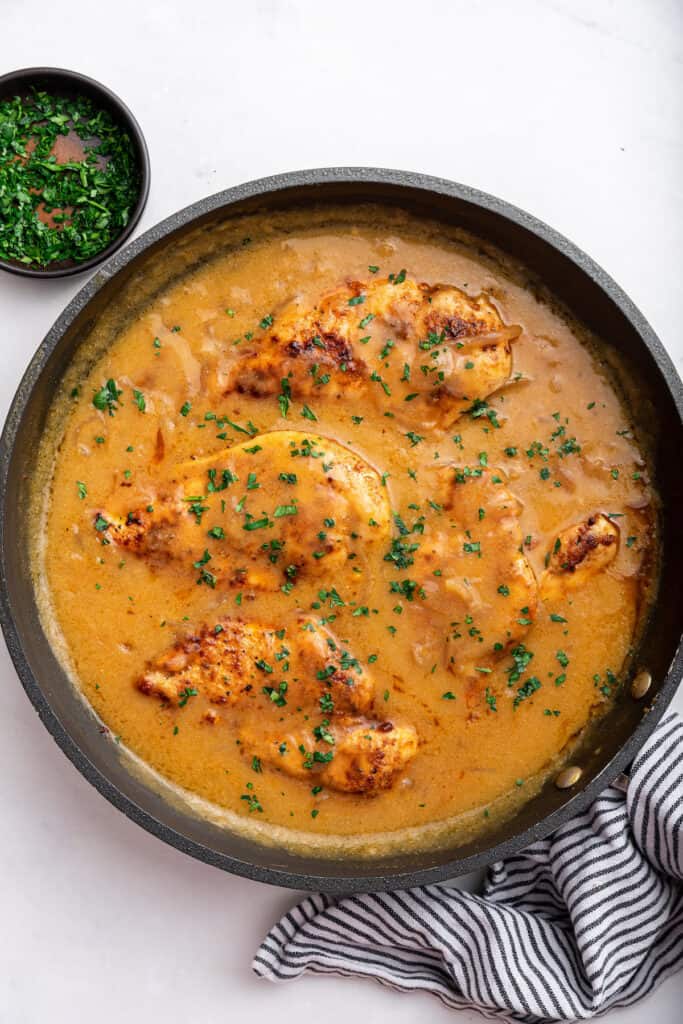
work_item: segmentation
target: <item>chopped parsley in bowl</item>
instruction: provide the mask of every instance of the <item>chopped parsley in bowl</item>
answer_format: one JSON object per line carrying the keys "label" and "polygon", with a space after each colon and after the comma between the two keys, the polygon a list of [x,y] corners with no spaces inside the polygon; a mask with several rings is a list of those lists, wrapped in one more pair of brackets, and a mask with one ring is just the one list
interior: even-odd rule
{"label": "chopped parsley in bowl", "polygon": [[61,276],[89,269],[111,254],[130,235],[145,206],[149,184],[148,158],[142,134],[126,107],[103,87],[71,72],[47,72],[37,68],[34,79],[24,71],[0,79],[0,267],[32,276]]}

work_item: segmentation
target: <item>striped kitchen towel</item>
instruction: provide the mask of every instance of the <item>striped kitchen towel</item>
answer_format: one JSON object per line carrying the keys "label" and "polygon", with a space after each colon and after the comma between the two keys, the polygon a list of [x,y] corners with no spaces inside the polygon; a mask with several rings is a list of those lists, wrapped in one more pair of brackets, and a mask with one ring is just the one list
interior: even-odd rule
{"label": "striped kitchen towel", "polygon": [[255,956],[253,970],[270,981],[292,980],[306,971],[372,978],[401,991],[430,991],[450,1007],[477,1009],[487,1018],[502,1021],[580,1021],[610,1009],[635,1003],[683,965],[683,720],[673,713],[660,725],[635,761],[625,792],[613,784],[586,811],[522,853],[491,867],[481,898],[437,884],[399,892],[335,898],[317,895],[306,898],[273,927]]}

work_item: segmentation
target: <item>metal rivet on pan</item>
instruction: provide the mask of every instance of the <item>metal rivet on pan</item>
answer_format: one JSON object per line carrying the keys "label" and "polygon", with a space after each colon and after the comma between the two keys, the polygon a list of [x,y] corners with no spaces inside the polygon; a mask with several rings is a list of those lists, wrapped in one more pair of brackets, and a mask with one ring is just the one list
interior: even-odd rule
{"label": "metal rivet on pan", "polygon": [[558,789],[566,789],[570,788],[576,784],[582,775],[582,769],[577,766],[571,766],[562,770],[555,779],[555,784]]}
{"label": "metal rivet on pan", "polygon": [[643,669],[635,677],[631,685],[631,694],[634,699],[638,700],[643,698],[648,692],[652,683],[652,677],[649,671]]}

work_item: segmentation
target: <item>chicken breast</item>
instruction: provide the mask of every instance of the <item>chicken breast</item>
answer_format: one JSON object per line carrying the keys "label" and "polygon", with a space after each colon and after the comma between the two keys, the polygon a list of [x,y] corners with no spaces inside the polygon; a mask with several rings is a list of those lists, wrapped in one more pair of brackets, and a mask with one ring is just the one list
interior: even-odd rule
{"label": "chicken breast", "polygon": [[493,666],[528,634],[537,616],[539,601],[554,602],[571,590],[589,585],[592,578],[609,566],[617,555],[619,532],[615,522],[598,512],[561,532],[546,560],[546,568],[538,580],[525,554],[525,542],[520,521],[523,506],[509,489],[501,470],[458,466],[436,471],[436,485],[429,489],[436,499],[429,502],[429,511],[410,526],[398,517],[399,535],[394,537],[386,557],[400,572],[391,587],[407,600],[403,609],[426,620],[423,635],[433,641],[420,641],[415,652],[417,661],[431,666],[438,656],[440,643],[449,669],[459,680],[484,687]]}
{"label": "chicken breast", "polygon": [[[396,591],[410,598],[406,608],[426,619],[425,633],[440,637],[441,655],[458,679],[482,681],[505,650],[526,634],[534,620],[538,602],[538,588],[535,576],[525,555],[520,520],[521,504],[508,488],[500,474],[485,467],[450,467],[437,470],[428,511],[409,529],[404,520],[399,520],[400,532],[386,558],[393,562],[404,578],[397,574]],[[439,652],[431,649],[423,651],[422,660],[432,662]]]}
{"label": "chicken breast", "polygon": [[475,298],[452,286],[419,284],[402,273],[393,278],[350,283],[326,296],[313,309],[294,304],[283,312],[250,349],[242,347],[230,355],[231,362],[219,385],[223,395],[236,392],[279,401],[285,414],[290,400],[314,400],[318,395],[328,397],[351,392],[362,395],[397,416],[405,414],[407,396],[422,406],[421,416],[444,426],[450,425],[460,414],[501,387],[510,378],[512,363],[511,346],[522,330],[517,326],[506,326],[491,300],[483,294]]}
{"label": "chicken breast", "polygon": [[178,465],[165,489],[151,504],[117,517],[105,510],[97,514],[94,526],[131,553],[157,562],[170,559],[182,562],[198,584],[274,591],[295,586],[301,579],[334,578],[351,598],[361,591],[370,566],[390,534],[391,515],[387,495],[378,472],[356,453],[327,437],[296,431],[271,431],[210,457]]}
{"label": "chicken breast", "polygon": [[204,624],[195,632],[178,640],[154,662],[136,682],[138,689],[146,695],[155,695],[172,704],[180,704],[188,689],[197,691],[211,703],[231,707],[255,706],[261,708],[309,705],[313,709],[325,694],[338,712],[366,711],[371,705],[374,693],[371,677],[328,630],[303,619],[295,631],[275,628],[237,618],[224,618],[212,627]]}
{"label": "chicken breast", "polygon": [[246,752],[255,754],[265,762],[295,777],[310,780],[341,792],[370,795],[391,788],[399,775],[415,757],[418,747],[417,733],[411,725],[362,718],[340,717],[325,720],[325,724],[310,730],[286,731],[281,729],[266,739],[260,732],[248,727],[240,729],[240,740]]}
{"label": "chicken breast", "polygon": [[373,715],[374,684],[370,675],[331,632],[304,618],[295,630],[275,629],[257,622],[225,618],[214,626],[202,625],[196,632],[177,641],[155,661],[135,683],[142,695],[159,697],[165,703],[182,709],[191,697],[236,713],[229,719],[245,754],[250,754],[291,775],[301,778],[320,776],[320,782],[342,792],[369,794],[390,787],[417,751],[417,734],[411,725],[397,725]]}
{"label": "chicken breast", "polygon": [[540,579],[541,595],[544,601],[554,601],[561,597],[569,590],[585,586],[594,575],[605,570],[616,559],[619,543],[619,529],[615,522],[602,513],[594,513],[560,533],[547,559],[547,567]]}

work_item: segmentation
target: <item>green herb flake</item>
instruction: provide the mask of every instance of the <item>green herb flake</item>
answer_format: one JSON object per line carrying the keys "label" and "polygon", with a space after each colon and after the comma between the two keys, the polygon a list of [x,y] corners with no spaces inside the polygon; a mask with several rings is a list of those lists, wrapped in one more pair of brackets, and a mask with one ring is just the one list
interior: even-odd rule
{"label": "green herb flake", "polygon": [[178,706],[181,708],[185,707],[188,702],[190,698],[198,695],[198,690],[195,688],[187,687],[179,693],[179,697]]}
{"label": "green herb flake", "polygon": [[108,412],[110,416],[113,416],[121,403],[120,398],[123,392],[118,388],[114,379],[110,377],[100,389],[95,391],[93,398],[93,404],[98,410]]}

